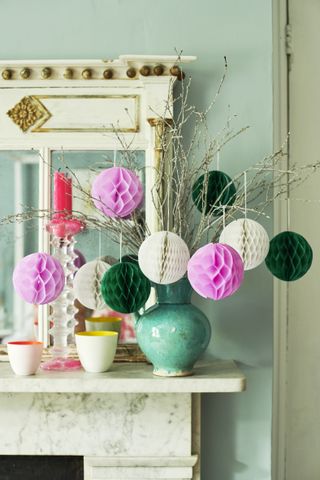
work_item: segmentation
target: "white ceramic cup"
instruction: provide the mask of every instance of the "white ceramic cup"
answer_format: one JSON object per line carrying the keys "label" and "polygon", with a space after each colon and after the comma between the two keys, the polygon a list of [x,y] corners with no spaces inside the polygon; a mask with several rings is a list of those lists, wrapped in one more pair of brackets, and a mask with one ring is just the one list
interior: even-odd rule
{"label": "white ceramic cup", "polygon": [[107,317],[93,317],[87,318],[85,319],[86,331],[113,331],[118,332],[119,335],[120,333],[122,317],[109,316]]}
{"label": "white ceramic cup", "polygon": [[13,341],[7,343],[7,348],[10,364],[12,369],[16,375],[34,375],[40,366],[43,348],[43,343],[36,341]]}
{"label": "white ceramic cup", "polygon": [[111,331],[88,331],[76,333],[75,337],[77,350],[81,364],[86,371],[92,373],[98,373],[107,371],[111,366],[113,362],[117,347],[118,333]]}

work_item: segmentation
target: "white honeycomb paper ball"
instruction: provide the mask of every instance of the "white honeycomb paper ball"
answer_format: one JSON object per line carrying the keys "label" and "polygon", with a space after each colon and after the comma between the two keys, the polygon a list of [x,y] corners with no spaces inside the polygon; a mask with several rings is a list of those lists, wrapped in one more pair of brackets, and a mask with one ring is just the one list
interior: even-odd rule
{"label": "white honeycomb paper ball", "polygon": [[106,308],[106,305],[101,294],[100,287],[102,278],[106,271],[110,268],[110,264],[98,259],[86,263],[78,270],[74,278],[73,285],[75,298],[78,299],[81,304],[90,309],[95,310],[102,310]]}
{"label": "white honeycomb paper ball", "polygon": [[235,249],[240,255],[244,263],[244,269],[248,270],[258,267],[265,259],[269,250],[269,238],[267,233],[263,226],[254,220],[242,218],[234,221],[227,225],[222,232],[219,239],[219,242],[229,245]]}
{"label": "white honeycomb paper ball", "polygon": [[185,242],[177,235],[171,232],[165,231],[161,231],[153,234],[143,241],[140,247],[138,255],[139,266],[146,277],[150,280],[155,283],[164,285],[174,283],[183,277],[186,272],[188,263],[190,256],[188,248]]}

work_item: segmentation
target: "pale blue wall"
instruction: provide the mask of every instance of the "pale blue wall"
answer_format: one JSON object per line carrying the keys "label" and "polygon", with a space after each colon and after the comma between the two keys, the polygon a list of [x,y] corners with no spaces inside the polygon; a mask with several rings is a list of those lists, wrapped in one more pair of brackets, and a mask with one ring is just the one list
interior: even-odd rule
{"label": "pale blue wall", "polygon": [[[157,54],[174,54],[174,48],[183,49],[185,54],[197,55],[200,59],[187,70],[193,77],[193,101],[201,107],[208,104],[222,72],[223,56],[227,55],[230,67],[228,78],[216,111],[217,115],[211,124],[213,131],[221,126],[227,114],[227,105],[231,104],[231,111],[239,114],[238,125],[251,125],[251,130],[236,141],[226,151],[221,159],[228,172],[235,173],[253,163],[272,150],[272,46],[271,1],[265,0],[28,0],[0,0],[0,59],[77,58],[112,58],[124,53]],[[219,304],[200,303],[214,321],[214,339],[210,348],[212,355],[240,360],[248,377],[248,390],[245,394],[208,396],[203,401],[204,448],[203,458],[204,480],[270,480],[272,324],[272,299],[271,280],[264,267],[247,274],[246,282],[241,291],[231,299]]]}

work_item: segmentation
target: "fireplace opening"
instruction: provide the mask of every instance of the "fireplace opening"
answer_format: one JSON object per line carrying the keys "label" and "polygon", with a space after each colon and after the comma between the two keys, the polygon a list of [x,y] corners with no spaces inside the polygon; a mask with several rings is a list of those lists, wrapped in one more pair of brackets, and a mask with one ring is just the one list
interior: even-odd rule
{"label": "fireplace opening", "polygon": [[0,456],[0,480],[83,480],[84,476],[83,469],[83,457],[79,456],[22,456]]}

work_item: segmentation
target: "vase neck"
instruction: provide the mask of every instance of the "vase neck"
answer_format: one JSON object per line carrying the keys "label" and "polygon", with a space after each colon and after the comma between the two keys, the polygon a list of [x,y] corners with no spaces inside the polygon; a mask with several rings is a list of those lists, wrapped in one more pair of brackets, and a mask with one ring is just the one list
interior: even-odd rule
{"label": "vase neck", "polygon": [[190,284],[187,278],[184,278],[173,284],[165,285],[157,285],[155,286],[157,294],[157,300],[159,304],[184,304],[191,303],[191,299],[192,289]]}

